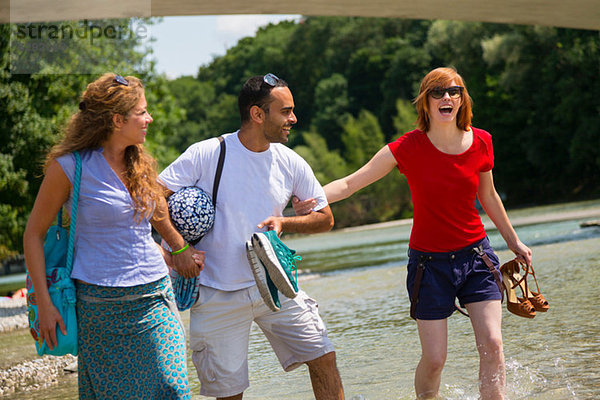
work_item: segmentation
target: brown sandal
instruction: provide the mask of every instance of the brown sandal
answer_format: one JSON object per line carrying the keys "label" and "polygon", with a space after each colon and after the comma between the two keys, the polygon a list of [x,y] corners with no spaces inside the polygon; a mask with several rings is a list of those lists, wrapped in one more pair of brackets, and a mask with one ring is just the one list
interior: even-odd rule
{"label": "brown sandal", "polygon": [[527,297],[534,307],[536,311],[543,312],[548,311],[549,307],[549,303],[540,292],[539,285],[535,276],[535,273],[532,266],[523,265],[523,269],[525,272],[523,279],[518,273],[518,265],[517,263],[516,271],[514,275],[517,280],[523,280],[527,283],[527,276],[530,275],[532,276],[536,284],[537,292],[534,292],[529,289],[527,284],[525,285],[526,289]]}
{"label": "brown sandal", "polygon": [[[516,278],[515,275],[518,270],[518,264],[514,259],[502,265],[500,268],[502,275],[503,284],[506,291],[507,303],[507,307],[508,311],[518,316],[529,318],[534,318],[536,315],[535,309],[533,305],[525,295],[528,291],[526,280]],[[516,297],[515,289],[518,285],[523,293],[523,297]]]}

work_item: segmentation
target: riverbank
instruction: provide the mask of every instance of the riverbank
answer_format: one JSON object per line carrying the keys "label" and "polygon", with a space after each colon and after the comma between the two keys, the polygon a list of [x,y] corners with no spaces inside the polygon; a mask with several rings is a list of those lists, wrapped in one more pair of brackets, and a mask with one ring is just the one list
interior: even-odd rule
{"label": "riverbank", "polygon": [[[545,223],[582,219],[591,219],[600,217],[600,199],[591,201],[527,208],[507,211],[513,227],[515,227]],[[412,218],[365,225],[338,229],[337,232],[348,232],[361,231],[400,226],[412,225]],[[487,215],[482,214],[482,220],[486,230],[493,230],[495,227]]]}
{"label": "riverbank", "polygon": [[28,327],[27,304],[25,298],[18,298],[14,299],[9,299],[0,301],[0,333],[8,332],[19,329],[25,329]]}
{"label": "riverbank", "polygon": [[[0,397],[17,392],[32,392],[56,384],[63,375],[77,371],[76,370],[77,357],[70,355],[59,357],[47,356],[23,362],[6,369],[0,369]],[[34,346],[33,338],[30,345]],[[37,396],[31,396],[36,398],[40,398]]]}
{"label": "riverbank", "polygon": [[[3,357],[0,361],[0,396],[12,393],[17,393],[9,397],[21,400],[39,397],[33,391],[40,388],[60,384],[76,387],[76,375],[66,375],[65,368],[73,364],[75,357],[37,357],[34,344],[27,330],[27,314],[24,298],[0,303],[0,327]],[[400,220],[386,223],[343,229],[331,233],[298,236],[290,241],[295,249],[301,249],[309,255],[303,263],[315,262],[314,272],[327,271],[327,263],[332,264],[331,270],[339,271],[343,268],[384,265],[397,266],[406,261],[397,258],[398,254],[405,255],[411,220]],[[578,248],[577,257],[564,257],[570,263],[586,251],[594,252],[579,244],[585,243],[597,250],[598,227],[584,228],[592,232],[595,242],[583,241],[576,231],[582,232],[577,220],[600,219],[600,199],[593,202],[575,203],[509,211],[509,215],[521,238],[527,243],[541,235],[547,234],[551,238],[540,243],[551,243],[543,248],[536,244],[536,270],[540,274],[542,289],[551,293],[547,287],[557,275],[543,272],[553,265],[554,259],[562,257],[562,253],[573,248]],[[328,278],[325,274],[323,279],[304,280],[303,284],[327,305],[327,293],[335,292],[335,288],[324,283]],[[355,309],[363,310],[362,302],[366,300],[362,283],[359,289],[352,290]],[[396,294],[399,289],[395,287],[393,294],[385,295],[385,301],[398,301],[405,298]],[[492,237],[501,240],[497,232],[489,226],[490,222],[485,216],[484,222]],[[328,324],[333,331],[341,332],[347,329],[337,328],[330,313]],[[341,354],[352,352],[343,346],[350,338],[339,339]],[[562,224],[564,232],[552,224],[539,226],[534,225],[573,220]],[[382,282],[374,281],[372,296],[378,292]],[[349,301],[344,293],[344,301],[340,301],[340,310],[344,310]],[[401,226],[402,228],[388,232],[379,228]],[[397,283],[404,279],[393,276],[389,280]],[[361,268],[347,272],[352,277]],[[53,399],[75,398],[56,395]],[[373,314],[367,312],[364,318],[374,318]],[[303,241],[302,248],[296,246],[298,240]],[[349,231],[358,232],[345,235],[338,234]],[[282,398],[276,397],[252,397],[249,393],[249,398]],[[58,386],[47,390],[59,392]],[[553,307],[558,297],[557,293],[553,299]],[[399,244],[393,243],[401,239],[405,242]],[[507,319],[508,327],[514,319]],[[183,317],[187,322],[188,314],[184,313]],[[566,240],[567,244],[554,244]],[[559,249],[555,253],[549,250],[554,248]],[[577,291],[578,300],[583,295]],[[364,308],[373,310],[378,306]],[[381,299],[372,304],[381,304]],[[583,293],[594,293],[592,289]],[[390,334],[394,341],[398,338]],[[353,311],[348,318],[355,316]],[[354,326],[354,320],[348,326]]]}
{"label": "riverbank", "polygon": [[[0,369],[0,397],[17,392],[35,391],[58,383],[61,377],[68,373],[76,372],[76,366],[77,358],[70,355],[59,357],[49,356],[37,357],[34,348],[34,340],[30,337],[26,337],[26,341],[29,351],[27,355],[20,351],[17,344],[17,352],[23,361],[13,364],[10,360],[11,356],[7,354]],[[17,298],[0,301],[0,334],[3,334],[3,342],[14,340],[15,336],[29,336],[27,329],[29,325],[26,298]],[[18,342],[22,343],[23,339],[19,338]],[[15,335],[10,334],[15,331]]]}

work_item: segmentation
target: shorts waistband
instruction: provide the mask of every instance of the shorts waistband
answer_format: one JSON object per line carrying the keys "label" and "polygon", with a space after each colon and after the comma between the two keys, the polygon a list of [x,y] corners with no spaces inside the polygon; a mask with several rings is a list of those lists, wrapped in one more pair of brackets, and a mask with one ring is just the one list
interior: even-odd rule
{"label": "shorts waistband", "polygon": [[423,256],[430,260],[440,260],[453,259],[457,257],[462,257],[471,253],[472,253],[474,248],[481,246],[485,247],[489,247],[489,240],[487,236],[486,237],[463,248],[455,251],[445,252],[424,252],[417,250],[409,248],[408,251],[408,257],[416,257]]}

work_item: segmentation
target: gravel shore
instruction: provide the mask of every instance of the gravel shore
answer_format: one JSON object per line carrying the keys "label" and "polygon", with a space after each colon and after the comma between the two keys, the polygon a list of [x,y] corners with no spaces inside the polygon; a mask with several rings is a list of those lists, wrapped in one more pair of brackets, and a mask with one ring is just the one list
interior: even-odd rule
{"label": "gravel shore", "polygon": [[[0,369],[0,396],[8,395],[17,391],[34,391],[57,383],[59,378],[66,373],[76,370],[76,366],[77,358],[70,355],[60,357],[50,356],[45,356],[32,360],[22,362],[5,369]],[[28,329],[28,325],[27,306],[25,297],[0,301],[0,334],[20,329]],[[33,338],[30,346],[34,346]]]}
{"label": "gravel shore", "polygon": [[18,364],[6,369],[0,369],[0,396],[8,395],[17,391],[34,391],[58,383],[59,377],[71,371],[76,365],[77,357],[70,355],[60,357],[50,356],[44,356],[40,358]]}
{"label": "gravel shore", "polygon": [[27,304],[25,298],[13,299],[0,301],[0,333],[8,332],[19,329],[24,329],[28,328]]}

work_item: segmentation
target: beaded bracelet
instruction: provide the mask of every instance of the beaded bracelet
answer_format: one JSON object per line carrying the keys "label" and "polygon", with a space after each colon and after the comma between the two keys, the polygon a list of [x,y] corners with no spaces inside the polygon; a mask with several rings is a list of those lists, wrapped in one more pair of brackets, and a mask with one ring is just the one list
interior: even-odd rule
{"label": "beaded bracelet", "polygon": [[185,251],[189,247],[189,243],[186,243],[186,245],[180,249],[176,251],[172,251],[171,253],[172,255],[176,255],[181,253]]}

